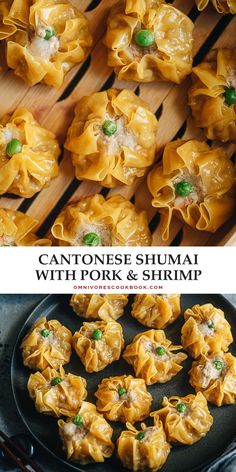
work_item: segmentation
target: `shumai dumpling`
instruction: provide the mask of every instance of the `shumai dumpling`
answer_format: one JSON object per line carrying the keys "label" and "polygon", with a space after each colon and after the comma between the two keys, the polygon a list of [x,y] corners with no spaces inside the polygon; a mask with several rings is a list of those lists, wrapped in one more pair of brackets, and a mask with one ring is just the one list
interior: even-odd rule
{"label": "shumai dumpling", "polygon": [[191,72],[192,67],[193,23],[186,15],[171,5],[167,4],[160,0],[121,0],[111,9],[107,24],[107,31],[105,39],[105,45],[109,48],[108,59],[108,65],[114,68],[115,72],[120,80],[125,80],[143,82],[150,82],[156,80],[165,80],[174,82],[178,84]]}
{"label": "shumai dumpling", "polygon": [[74,294],[71,299],[70,304],[76,314],[82,318],[89,319],[107,321],[117,320],[119,318],[124,314],[124,309],[128,302],[128,295],[116,294]]}
{"label": "shumai dumpling", "polygon": [[27,386],[31,399],[34,400],[36,409],[38,412],[56,417],[65,416],[70,417],[75,416],[82,402],[87,397],[86,384],[87,386],[86,380],[82,377],[74,375],[70,373],[66,374],[62,366],[58,371],[49,367],[48,367],[42,372],[37,372],[30,375]]}
{"label": "shumai dumpling", "polygon": [[38,224],[37,220],[35,220],[27,215],[21,212],[13,210],[4,209],[0,209],[0,246],[51,246],[51,241],[47,239],[38,239],[34,232]]}
{"label": "shumai dumpling", "polygon": [[168,398],[164,397],[162,404],[162,408],[150,414],[154,417],[154,425],[157,420],[157,422],[162,421],[167,438],[169,442],[180,445],[191,445],[198,441],[205,436],[210,429],[213,423],[213,418],[209,411],[206,399],[200,391],[196,395],[190,394],[184,397],[172,396]]}
{"label": "shumai dumpling", "polygon": [[0,5],[0,41],[5,39],[10,36],[15,32],[17,28],[13,21],[9,16],[9,12],[11,7],[11,1],[13,0],[1,0]]}
{"label": "shumai dumpling", "polygon": [[63,443],[63,447],[66,452],[68,461],[79,463],[84,465],[89,463],[100,462],[104,462],[104,460],[112,455],[114,448],[112,441],[112,437],[113,431],[111,427],[103,417],[102,415],[97,412],[95,405],[88,402],[82,402],[82,405],[73,419],[67,419],[66,423],[62,420],[58,420],[59,429],[59,433]]}
{"label": "shumai dumpling", "polygon": [[228,347],[233,341],[230,325],[224,316],[224,312],[222,310],[215,307],[211,303],[200,306],[201,305],[194,305],[191,309],[187,309],[184,314],[185,322],[182,328],[181,335],[182,333],[181,341],[183,346],[192,357],[196,359],[202,354],[209,354],[221,351],[228,351]]}
{"label": "shumai dumpling", "polygon": [[67,135],[65,146],[72,154],[72,159],[77,179],[81,180],[85,179],[98,182],[103,186],[111,188],[119,184],[131,185],[138,177],[142,177],[147,169],[154,161],[156,149],[157,120],[155,116],[149,109],[148,105],[132,91],[128,89],[119,90],[110,89],[102,92],[98,92],[80,99],[75,109],[75,116]]}
{"label": "shumai dumpling", "polygon": [[191,370],[189,371],[190,377],[190,385],[198,392],[202,392],[206,399],[217,406],[221,406],[225,404],[234,404],[236,401],[236,358],[230,353],[225,353],[221,352],[208,355],[202,355],[198,360],[193,362]]}
{"label": "shumai dumpling", "polygon": [[[232,13],[232,14],[236,13],[236,4],[235,0],[211,0],[211,2],[215,8],[219,13]],[[196,3],[199,10],[201,11],[205,9],[209,3],[209,0],[196,0]]]}
{"label": "shumai dumpling", "polygon": [[97,372],[102,370],[109,364],[119,359],[124,345],[123,331],[121,325],[115,321],[109,321],[107,322],[101,321],[95,322],[84,322],[79,331],[75,332],[72,342],[74,349],[84,365],[87,372]]}
{"label": "shumai dumpling", "polygon": [[152,330],[137,334],[134,338],[131,344],[127,345],[125,350],[123,356],[127,363],[133,366],[136,377],[140,377],[145,380],[146,385],[150,385],[156,383],[164,383],[168,381],[180,371],[182,370],[181,364],[188,356],[182,352],[174,354],[174,351],[179,350],[183,347],[179,345],[172,345],[171,341],[167,339],[163,330],[156,330],[152,329]]}
{"label": "shumai dumpling", "polygon": [[135,295],[134,302],[132,305],[131,315],[135,318],[142,324],[149,327],[158,329],[162,329],[174,322],[181,313],[180,306],[180,295],[176,294],[138,294],[140,295]]}
{"label": "shumai dumpling", "polygon": [[103,414],[105,418],[111,421],[119,421],[123,423],[128,422],[132,424],[138,421],[141,421],[149,415],[152,401],[152,396],[147,390],[145,383],[143,379],[137,379],[130,375],[125,375],[121,376],[116,376],[103,379],[99,386],[95,395],[97,398],[97,409]]}
{"label": "shumai dumpling", "polygon": [[52,226],[51,231],[53,236],[60,246],[147,246],[151,245],[151,234],[148,225],[147,217],[145,211],[140,211],[129,201],[118,194],[106,199],[100,194],[96,194],[82,199],[77,203],[68,205],[59,215]]}
{"label": "shumai dumpling", "polygon": [[52,367],[53,369],[57,369],[63,365],[69,363],[71,354],[72,333],[57,320],[48,320],[44,317],[36,321],[24,338],[21,345],[23,360],[24,365],[32,369],[42,371],[48,367]]}
{"label": "shumai dumpling", "polygon": [[92,38],[89,30],[87,18],[71,3],[67,0],[34,0],[31,4],[22,0],[13,0],[8,13],[3,22],[9,22],[17,29],[14,33],[6,38],[7,44],[6,49],[8,66],[14,70],[15,74],[23,79],[31,86],[41,82],[58,88],[62,85],[65,74],[76,64],[80,63],[84,60],[87,50],[92,44]]}
{"label": "shumai dumpling", "polygon": [[57,161],[60,153],[60,149],[54,133],[44,128],[36,121],[31,113],[24,108],[17,108],[12,116],[6,114],[0,121],[0,194],[11,193],[23,197],[30,198],[45,187],[50,181],[54,177],[58,175],[58,165]]}
{"label": "shumai dumpling", "polygon": [[167,441],[162,422],[157,420],[155,426],[150,426],[148,427],[143,424],[141,425],[142,429],[141,431],[136,430],[136,428],[128,423],[127,426],[127,430],[122,431],[117,441],[117,454],[123,465],[126,468],[133,471],[146,471],[148,470],[154,472],[160,469],[165,463],[170,452],[170,445]]}
{"label": "shumai dumpling", "polygon": [[[236,141],[236,49],[225,49],[212,50],[204,62],[193,68],[193,84],[189,91],[189,102],[195,122],[198,127],[203,128],[206,135],[209,139],[225,142],[229,140]],[[235,3],[235,14],[236,12],[236,1]]]}
{"label": "shumai dumpling", "polygon": [[176,216],[192,227],[197,229],[211,232],[215,232],[233,213],[235,206],[235,200],[230,192],[234,184],[234,168],[224,149],[220,147],[216,148],[209,147],[207,143],[194,140],[187,141],[179,140],[170,143],[165,146],[163,157],[163,163],[156,166],[152,169],[148,176],[148,187],[153,197],[152,205],[162,211],[161,228],[163,241],[169,239],[169,228],[173,216]]}

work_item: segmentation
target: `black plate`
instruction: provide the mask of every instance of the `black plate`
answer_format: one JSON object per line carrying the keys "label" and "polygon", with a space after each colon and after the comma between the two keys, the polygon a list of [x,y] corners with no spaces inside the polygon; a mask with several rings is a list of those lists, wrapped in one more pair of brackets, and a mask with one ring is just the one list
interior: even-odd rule
{"label": "black plate", "polygon": [[[71,464],[66,460],[58,433],[57,420],[48,416],[43,415],[36,412],[33,403],[28,396],[27,381],[31,371],[23,365],[19,347],[23,337],[35,321],[40,317],[45,316],[50,319],[56,319],[69,328],[73,333],[81,327],[82,320],[74,314],[69,305],[69,296],[55,295],[48,295],[36,308],[27,319],[18,337],[13,354],[11,369],[12,388],[16,404],[21,417],[30,432],[41,445],[64,464],[77,471],[102,472],[120,472],[125,470],[115,456],[102,464],[88,465],[83,467]],[[173,448],[166,463],[161,472],[196,472],[215,458],[235,439],[236,431],[234,418],[236,413],[236,405],[219,407],[209,406],[215,422],[207,436],[194,445],[177,447]],[[99,373],[87,374],[80,360],[73,352],[70,364],[64,366],[66,371],[86,377],[88,385],[88,401],[95,402],[94,394],[100,381],[104,378],[112,375],[133,374],[132,368],[122,359],[112,364]],[[152,411],[159,407],[163,396],[178,395],[184,395],[195,392],[188,383],[188,371],[191,365],[191,360],[189,357],[184,363],[184,369],[168,383],[151,386],[147,388],[153,397]],[[222,309],[225,313],[227,319],[231,325],[234,338],[236,340],[236,311],[232,305],[220,295],[207,295],[182,295],[181,300],[182,313],[187,307],[192,307],[195,303],[203,304],[209,302]],[[130,343],[136,333],[148,330],[129,315],[132,299],[131,295],[129,304],[126,308],[126,314],[118,320],[122,325],[126,344]],[[181,316],[176,322],[165,330],[167,337],[176,344],[180,344],[180,331],[184,320]],[[117,423],[112,423],[115,439],[124,426]],[[236,347],[234,343],[229,350],[236,356]]]}

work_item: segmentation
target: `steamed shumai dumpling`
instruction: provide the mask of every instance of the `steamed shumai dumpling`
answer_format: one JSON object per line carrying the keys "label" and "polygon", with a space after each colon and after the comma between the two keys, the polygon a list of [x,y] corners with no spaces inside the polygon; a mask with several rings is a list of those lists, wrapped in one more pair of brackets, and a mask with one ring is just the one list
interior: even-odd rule
{"label": "steamed shumai dumpling", "polygon": [[200,391],[196,395],[190,394],[184,397],[172,396],[168,398],[164,397],[162,404],[162,408],[150,414],[154,417],[154,424],[160,420],[163,422],[164,428],[168,441],[175,444],[187,445],[191,445],[198,441],[205,436],[210,429],[213,423],[213,418],[209,411],[206,399]]}
{"label": "steamed shumai dumpling", "polygon": [[142,324],[151,328],[159,329],[163,329],[170,324],[174,322],[181,313],[180,306],[180,295],[176,294],[169,294],[165,295],[161,294],[141,294],[139,295],[135,295],[134,302],[132,305],[131,315],[135,318]]}
{"label": "steamed shumai dumpling", "polygon": [[88,319],[108,321],[116,320],[121,317],[124,313],[124,309],[128,302],[128,295],[116,294],[74,294],[71,299],[70,304],[77,315],[82,318]]}
{"label": "steamed shumai dumpling", "polygon": [[123,333],[121,325],[114,321],[106,322],[102,321],[96,322],[84,322],[81,328],[73,336],[72,344],[77,354],[80,358],[87,372],[97,372],[102,370],[109,364],[119,359],[124,345]]}
{"label": "steamed shumai dumpling", "polygon": [[192,33],[194,25],[190,19],[183,13],[171,5],[167,4],[161,0],[154,0],[151,2],[148,0],[121,0],[114,5],[109,14],[107,25],[107,32],[105,38],[105,45],[109,48],[108,57],[108,65],[114,68],[115,72],[120,80],[136,81],[141,82],[150,82],[156,80],[164,80],[173,82],[178,84],[191,72],[192,64],[192,54],[193,38]]}
{"label": "steamed shumai dumpling", "polygon": [[[87,18],[76,8],[74,4],[66,0],[33,0],[24,2],[23,0],[14,0],[8,3],[8,8],[3,17],[4,29],[6,29],[6,23],[10,24],[13,30],[2,32],[2,37],[6,37],[6,47],[7,63],[10,68],[14,70],[15,74],[23,79],[31,86],[41,82],[58,88],[62,85],[65,75],[74,65],[82,62],[88,49],[92,44],[92,39],[89,29]],[[0,39],[2,29],[0,24]]]}
{"label": "steamed shumai dumpling", "polygon": [[133,471],[145,471],[149,470],[154,472],[160,469],[166,461],[170,452],[170,445],[167,441],[162,422],[157,420],[155,426],[146,426],[142,423],[142,430],[138,431],[135,427],[128,423],[126,424],[127,430],[122,431],[117,441],[117,454],[123,465],[126,468]]}
{"label": "steamed shumai dumpling", "polygon": [[[192,78],[193,84],[189,91],[189,102],[195,122],[198,127],[203,128],[207,138],[224,142],[231,140],[236,142],[236,48],[232,49],[223,48],[212,50],[207,56],[202,63],[193,68]],[[236,1],[235,3],[235,14],[236,12]]]}
{"label": "steamed shumai dumpling", "polygon": [[228,347],[233,341],[230,325],[226,319],[222,310],[215,307],[209,303],[201,306],[199,305],[195,305],[191,308],[187,309],[184,314],[185,322],[182,328],[181,335],[182,333],[181,341],[183,346],[192,357],[196,359],[202,354],[209,354],[221,351],[228,351]]}
{"label": "steamed shumai dumpling", "polygon": [[6,115],[0,119],[0,194],[11,193],[21,197],[30,198],[49,184],[50,180],[58,175],[58,165],[57,161],[60,154],[60,149],[54,133],[42,127],[28,110],[24,108],[17,108],[12,115]]}
{"label": "steamed shumai dumpling", "polygon": [[36,321],[24,338],[21,345],[23,360],[24,365],[32,369],[38,370],[42,371],[48,367],[52,367],[53,369],[57,369],[63,365],[69,363],[71,354],[72,335],[69,329],[64,326],[57,320],[48,320],[44,317]]}
{"label": "steamed shumai dumpling", "polygon": [[127,345],[125,350],[123,356],[127,363],[133,366],[136,377],[141,377],[148,386],[155,383],[164,383],[168,381],[180,371],[182,370],[181,364],[188,356],[182,352],[176,353],[172,352],[180,349],[183,347],[179,345],[172,345],[171,341],[166,338],[164,331],[153,329],[136,335],[131,344]]}
{"label": "steamed shumai dumpling", "polygon": [[75,416],[82,402],[87,397],[86,384],[86,380],[82,377],[68,373],[67,375],[62,367],[58,371],[49,367],[42,372],[37,372],[30,375],[27,386],[31,398],[35,403],[36,410],[41,413],[57,417],[64,416],[70,417]]}
{"label": "steamed shumai dumpling", "polygon": [[142,177],[147,169],[154,161],[157,144],[156,136],[158,123],[156,117],[150,110],[148,105],[132,91],[128,89],[119,90],[110,89],[105,91],[95,93],[80,99],[75,109],[75,117],[68,131],[65,148],[72,152],[72,159],[77,179],[95,181],[106,187],[111,188],[119,184],[126,185],[131,185],[138,177]]}
{"label": "steamed shumai dumpling", "polygon": [[77,203],[68,205],[59,215],[55,221],[51,229],[52,235],[56,243],[62,246],[147,246],[151,245],[151,234],[148,226],[148,222],[146,212],[138,210],[130,201],[119,195],[115,195],[109,198],[105,198],[100,194],[96,194],[91,196],[85,197]]}
{"label": "steamed shumai dumpling", "polygon": [[147,390],[144,380],[135,378],[130,375],[124,375],[122,376],[116,376],[108,378],[104,378],[99,385],[95,395],[97,398],[97,408],[104,416],[108,421],[119,421],[123,423],[133,423],[144,420],[149,414],[152,401],[151,395]]}
{"label": "steamed shumai dumpling", "polygon": [[52,242],[48,239],[38,239],[34,232],[38,226],[38,222],[34,219],[27,215],[21,212],[15,210],[3,209],[0,208],[0,246],[50,246]]}
{"label": "steamed shumai dumpling", "polygon": [[236,4],[235,0],[196,0],[196,2],[197,6],[200,11],[207,7],[210,1],[218,12],[221,13],[230,13],[235,14],[236,12]]}
{"label": "steamed shumai dumpling", "polygon": [[217,406],[221,406],[225,404],[234,404],[236,401],[236,358],[230,353],[219,352],[204,356],[203,354],[198,360],[193,362],[191,370],[189,371],[190,377],[190,385],[198,391],[202,392],[206,399]]}
{"label": "steamed shumai dumpling", "polygon": [[78,463],[83,465],[96,462],[104,462],[104,460],[112,455],[114,448],[112,441],[112,437],[113,431],[111,427],[104,418],[96,409],[95,405],[88,402],[82,402],[82,405],[73,419],[67,419],[66,423],[62,420],[58,420],[59,429],[59,433],[63,443],[63,448],[67,455],[67,459],[72,462]]}

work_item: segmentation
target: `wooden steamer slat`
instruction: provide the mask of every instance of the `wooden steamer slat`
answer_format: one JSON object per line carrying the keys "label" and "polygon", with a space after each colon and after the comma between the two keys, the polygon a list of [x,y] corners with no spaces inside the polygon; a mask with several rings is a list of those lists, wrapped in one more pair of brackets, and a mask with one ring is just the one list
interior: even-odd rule
{"label": "wooden steamer slat", "polygon": [[[40,84],[34,87],[30,88],[22,81],[14,76],[12,71],[6,70],[0,74],[0,90],[1,104],[0,113],[12,112],[16,106],[24,106],[31,110],[42,125],[54,131],[62,146],[68,127],[73,117],[73,109],[79,98],[90,93],[113,86],[119,88],[127,87],[133,90],[148,102],[153,112],[157,113],[159,121],[158,139],[159,149],[157,159],[161,158],[162,150],[166,143],[177,137],[187,139],[205,139],[201,130],[195,128],[187,102],[187,89],[191,82],[190,77],[180,86],[165,82],[145,84],[131,83],[117,80],[111,70],[106,64],[106,49],[102,43],[102,37],[105,30],[107,13],[114,0],[102,0],[96,8],[92,9],[94,2],[87,0],[72,0],[83,11],[88,10],[86,14],[89,18],[94,41],[93,47],[85,62],[79,66],[73,68],[67,75],[61,89],[54,89]],[[120,193],[128,199],[135,197],[135,202],[138,207],[147,209],[153,235],[153,245],[166,246],[170,244],[193,245],[216,244],[225,245],[236,245],[233,222],[225,224],[214,236],[208,233],[195,231],[176,219],[172,223],[170,231],[170,239],[166,242],[162,241],[159,229],[159,215],[151,205],[151,197],[147,189],[145,178],[141,179],[131,186],[120,186],[113,189],[103,189],[99,184],[75,181],[74,171],[68,151],[64,151],[61,159],[59,176],[51,182],[49,186],[31,199],[1,197],[1,207],[5,208],[18,209],[39,220],[40,234],[44,234],[67,201],[74,201],[84,196],[102,191],[109,195]],[[223,17],[210,8],[201,13],[197,12],[194,1],[177,0],[172,4],[195,20],[194,39],[194,54],[196,64],[209,51],[208,40],[211,46],[230,47],[235,46],[235,36],[236,18]],[[228,145],[227,150],[231,156],[235,150],[235,145]],[[217,39],[217,29],[221,33]]]}

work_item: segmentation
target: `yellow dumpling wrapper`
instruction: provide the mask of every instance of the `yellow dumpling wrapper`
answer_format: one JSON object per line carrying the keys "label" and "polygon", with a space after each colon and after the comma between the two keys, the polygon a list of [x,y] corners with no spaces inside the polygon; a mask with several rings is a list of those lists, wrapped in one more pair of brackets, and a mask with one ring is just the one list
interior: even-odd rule
{"label": "yellow dumpling wrapper", "polygon": [[[108,65],[114,68],[115,72],[120,80],[136,81],[141,82],[150,82],[156,80],[160,80],[171,81],[178,84],[191,72],[192,66],[192,54],[193,38],[192,33],[194,26],[191,20],[183,13],[174,7],[159,0],[155,0],[151,2],[148,0],[122,0],[113,6],[110,12],[107,23],[107,32],[105,38],[105,44],[109,50],[108,55]],[[148,47],[139,46],[135,40],[135,34],[142,29],[147,29],[154,35],[154,41],[152,45]]]}
{"label": "yellow dumpling wrapper", "polygon": [[48,239],[38,239],[34,232],[38,226],[38,222],[34,219],[27,215],[19,211],[0,208],[0,246],[50,246],[52,242]]}
{"label": "yellow dumpling wrapper", "polygon": [[216,354],[215,353],[208,356],[201,356],[198,360],[193,362],[191,370],[189,371],[190,377],[190,384],[197,392],[201,392],[209,402],[214,404],[219,407],[219,406],[233,404],[236,402],[236,358],[230,353],[220,352]]}
{"label": "yellow dumpling wrapper", "polygon": [[181,365],[188,356],[183,352],[175,353],[173,352],[181,349],[182,345],[172,345],[171,341],[167,339],[163,330],[156,330],[152,329],[152,330],[137,334],[134,338],[131,344],[127,345],[123,355],[123,357],[127,363],[133,366],[136,377],[141,377],[147,385],[151,385],[155,383],[164,383],[170,380],[181,371],[183,367]]}
{"label": "yellow dumpling wrapper", "polygon": [[128,295],[116,294],[74,294],[71,298],[70,304],[76,314],[82,318],[96,320],[109,321],[116,320],[121,317],[124,313],[124,309],[128,302]]}
{"label": "yellow dumpling wrapper", "polygon": [[181,341],[183,346],[192,357],[196,359],[203,354],[207,354],[216,353],[220,351],[228,351],[229,346],[233,341],[230,324],[228,322],[225,318],[224,313],[221,309],[214,307],[211,303],[200,306],[201,305],[195,305],[191,308],[187,309],[184,314],[185,322],[181,331]]}
{"label": "yellow dumpling wrapper", "polygon": [[141,421],[149,415],[152,401],[152,396],[147,390],[145,383],[143,379],[137,379],[130,375],[125,375],[121,376],[116,376],[103,379],[99,385],[95,395],[97,399],[97,409],[103,414],[105,418],[111,421],[118,421],[124,423],[128,422],[132,424],[138,421]]}
{"label": "yellow dumpling wrapper", "polygon": [[48,320],[44,317],[36,321],[24,338],[21,345],[23,360],[24,365],[32,369],[42,371],[48,367],[56,369],[70,362],[71,352],[72,334],[69,329],[64,326],[57,320]]}
{"label": "yellow dumpling wrapper", "polygon": [[[117,441],[117,454],[124,467],[132,471],[144,471],[148,470],[155,472],[161,468],[165,463],[170,452],[171,446],[167,441],[162,422],[157,420],[155,426],[145,426],[144,422],[141,425],[142,430],[138,431],[135,427],[128,423],[126,424],[127,430],[122,431]],[[140,432],[142,438],[138,440]]]}
{"label": "yellow dumpling wrapper", "polygon": [[[4,116],[0,121],[0,194],[11,193],[21,197],[30,198],[49,184],[50,180],[58,175],[59,169],[57,160],[60,154],[60,149],[54,133],[44,128],[38,123],[30,112],[24,108],[17,108],[13,114]],[[19,140],[22,146],[21,151],[16,153],[10,157],[7,153],[7,146],[15,139]]]}
{"label": "yellow dumpling wrapper", "polygon": [[132,305],[131,315],[138,321],[145,326],[152,328],[159,329],[163,329],[167,326],[173,323],[178,317],[181,313],[180,306],[180,295],[178,294],[156,295],[158,294],[139,294],[135,295],[134,302]]}
{"label": "yellow dumpling wrapper", "polygon": [[[169,229],[173,215],[176,216],[195,229],[203,231],[215,232],[233,213],[235,206],[235,199],[233,193],[233,189],[235,182],[235,173],[233,164],[222,147],[212,148],[204,142],[193,140],[188,141],[179,140],[166,144],[163,155],[163,162],[152,169],[148,176],[148,187],[153,197],[152,202],[153,207],[159,208],[162,214],[161,221],[161,230],[163,240],[168,240],[169,236]],[[184,196],[177,195],[177,186],[183,182],[192,188],[191,192]]]}
{"label": "yellow dumpling wrapper", "polygon": [[81,63],[84,59],[88,48],[92,47],[92,38],[90,32],[87,18],[71,3],[67,0],[34,0],[30,2],[25,2],[18,0],[13,0],[9,13],[6,15],[6,7],[0,14],[0,39],[6,38],[7,43],[6,47],[7,61],[8,66],[14,70],[15,74],[23,79],[31,86],[41,82],[58,88],[62,85],[65,74],[76,64]]}
{"label": "yellow dumpling wrapper", "polygon": [[30,375],[27,386],[30,397],[35,403],[36,410],[40,413],[57,417],[64,416],[71,417],[75,416],[83,400],[85,400],[87,395],[86,386],[87,385],[86,380],[82,377],[74,375],[70,373],[66,374],[63,368],[60,366],[59,371],[48,367],[42,372],[37,372]]}
{"label": "yellow dumpling wrapper", "polygon": [[212,4],[219,13],[230,13],[235,14],[236,12],[236,2],[235,0],[196,0],[196,3],[199,10],[201,11],[205,9],[209,3],[211,1]]}
{"label": "yellow dumpling wrapper", "polygon": [[[69,417],[65,423],[62,419],[58,421],[59,431],[60,436],[63,443],[63,448],[67,455],[67,460],[84,465],[86,464],[104,462],[104,460],[112,455],[114,447],[112,440],[113,429],[96,409],[94,404],[87,402],[82,402],[82,404],[76,415],[73,419],[69,419]],[[77,425],[76,423],[76,419],[80,420],[81,424]]]}
{"label": "yellow dumpling wrapper", "polygon": [[90,233],[95,233],[98,237],[98,246],[147,246],[151,245],[151,235],[148,224],[146,212],[137,210],[134,205],[123,197],[119,195],[115,195],[109,198],[105,198],[100,194],[96,194],[91,196],[83,198],[77,203],[68,205],[59,215],[56,219],[51,229],[51,232],[57,243],[61,246],[73,246],[90,245],[84,243],[84,237]]}
{"label": "yellow dumpling wrapper", "polygon": [[[236,89],[236,49],[225,49],[212,50],[204,62],[193,68],[192,78],[193,84],[189,91],[189,102],[195,122],[198,127],[203,128],[207,137],[212,140],[218,140],[224,142],[231,140],[236,142],[236,104],[227,104],[225,93],[227,89]],[[236,11],[236,1],[235,3],[235,13]]]}
{"label": "yellow dumpling wrapper", "polygon": [[[72,159],[77,179],[81,180],[85,179],[98,182],[102,185],[110,188],[120,184],[131,185],[138,177],[142,177],[147,169],[154,161],[157,146],[156,139],[158,121],[155,116],[149,109],[148,105],[132,91],[127,89],[120,90],[110,89],[109,90],[95,93],[89,96],[80,99],[75,109],[75,117],[68,131],[65,147],[72,153]],[[103,129],[111,121],[114,128],[113,135],[107,135]]]}
{"label": "yellow dumpling wrapper", "polygon": [[[119,359],[124,345],[124,341],[122,328],[120,324],[114,321],[109,321],[107,322],[101,321],[95,322],[84,322],[80,330],[74,333],[72,342],[74,350],[81,360],[87,372],[97,372],[102,370],[109,364]],[[98,336],[95,336],[97,332]]]}

